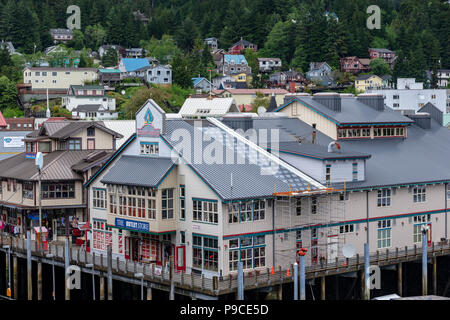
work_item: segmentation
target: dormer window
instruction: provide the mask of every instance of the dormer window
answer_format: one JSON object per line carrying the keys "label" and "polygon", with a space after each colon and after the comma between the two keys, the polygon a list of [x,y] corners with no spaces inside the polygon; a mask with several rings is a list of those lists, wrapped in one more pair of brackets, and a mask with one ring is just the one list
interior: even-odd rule
{"label": "dormer window", "polygon": [[87,136],[95,136],[95,128],[93,127],[91,127],[87,129]]}

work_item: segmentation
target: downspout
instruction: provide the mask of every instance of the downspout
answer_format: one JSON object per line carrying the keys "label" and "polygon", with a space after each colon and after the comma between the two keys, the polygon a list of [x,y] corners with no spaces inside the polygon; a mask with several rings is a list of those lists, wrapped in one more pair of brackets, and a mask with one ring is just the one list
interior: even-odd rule
{"label": "downspout", "polygon": [[272,218],[273,236],[273,265],[275,268],[275,208],[276,198],[274,197],[272,205]]}
{"label": "downspout", "polygon": [[446,241],[448,238],[448,216],[447,212],[448,204],[447,205],[448,198],[447,193],[448,195],[448,184],[446,181],[445,186],[445,237]]}
{"label": "downspout", "polygon": [[366,194],[366,222],[367,230],[366,237],[366,241],[369,245],[369,192],[367,189]]}

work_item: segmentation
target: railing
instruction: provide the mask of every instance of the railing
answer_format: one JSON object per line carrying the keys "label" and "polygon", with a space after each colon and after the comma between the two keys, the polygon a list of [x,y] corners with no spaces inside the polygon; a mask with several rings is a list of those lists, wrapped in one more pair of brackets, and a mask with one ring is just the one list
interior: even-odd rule
{"label": "railing", "polygon": [[[207,278],[203,275],[193,273],[179,272],[174,270],[172,276],[175,287],[187,290],[198,291],[214,295],[233,292],[238,288],[237,274],[232,274],[222,277]],[[145,281],[170,285],[170,270],[163,267],[158,267],[154,264],[140,263],[128,260],[122,260],[117,257],[112,259],[112,272],[132,279],[136,273],[143,273]],[[293,266],[291,265],[288,273],[286,269],[272,270],[272,268],[248,270],[244,272],[244,289],[265,287],[293,281]],[[328,275],[351,272],[362,270],[364,263],[364,257],[359,254],[352,258],[336,258],[334,262],[329,261],[323,264],[310,265],[305,268],[307,278],[313,278]],[[378,250],[370,254],[370,264],[386,265],[409,261],[420,260],[422,253],[421,246],[414,245],[409,247]],[[106,271],[108,263],[106,254],[89,253],[77,246],[69,247],[71,262],[81,266],[88,264],[94,264],[94,269]],[[32,255],[45,257],[49,253],[53,254],[55,260],[64,261],[65,246],[61,244],[50,244],[46,253],[39,251],[35,241],[31,241]],[[27,239],[13,237],[0,233],[0,246],[11,245],[11,251],[27,251]],[[450,254],[450,243],[443,242],[438,244],[432,243],[428,250],[428,256],[432,257]]]}

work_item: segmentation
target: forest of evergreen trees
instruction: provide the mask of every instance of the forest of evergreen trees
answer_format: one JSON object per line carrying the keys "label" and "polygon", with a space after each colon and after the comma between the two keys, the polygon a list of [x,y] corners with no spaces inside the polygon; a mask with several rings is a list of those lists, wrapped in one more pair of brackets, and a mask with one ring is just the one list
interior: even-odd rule
{"label": "forest of evergreen trees", "polygon": [[[327,61],[333,68],[339,68],[339,58],[351,55],[367,57],[369,47],[388,48],[397,52],[399,57],[393,72],[394,78],[398,76],[416,77],[419,81],[425,79],[425,70],[450,67],[450,5],[447,0],[0,0],[0,39],[11,41],[20,52],[31,54],[53,44],[49,32],[49,28],[65,28],[68,15],[65,11],[69,5],[76,4],[81,8],[81,28],[72,44],[79,50],[83,47],[97,50],[99,45],[106,43],[134,47],[142,45],[142,40],[160,40],[165,35],[171,35],[180,52],[189,53],[203,38],[216,36],[219,40],[219,47],[226,49],[241,37],[257,44],[261,49],[258,56],[280,57],[285,68],[295,68],[306,72],[310,61]],[[370,30],[366,27],[367,7],[374,4],[382,8],[381,30]],[[147,25],[135,20],[133,14],[137,9],[151,19]]]}

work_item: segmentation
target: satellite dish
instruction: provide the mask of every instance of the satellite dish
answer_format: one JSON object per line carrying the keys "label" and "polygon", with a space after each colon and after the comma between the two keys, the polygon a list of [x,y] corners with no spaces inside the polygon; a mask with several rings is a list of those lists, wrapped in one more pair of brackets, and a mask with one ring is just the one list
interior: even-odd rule
{"label": "satellite dish", "polygon": [[355,254],[355,249],[353,245],[351,244],[345,244],[342,249],[343,256],[347,258],[350,258],[354,256]]}
{"label": "satellite dish", "polygon": [[261,115],[259,116],[263,115],[267,111],[265,107],[261,106],[259,107],[258,107],[257,111],[258,115]]}
{"label": "satellite dish", "polygon": [[125,95],[126,91],[124,90],[122,90],[121,93],[123,95]]}
{"label": "satellite dish", "polygon": [[35,159],[35,163],[38,169],[41,170],[42,170],[43,166],[43,154],[40,152],[39,151],[36,155]]}

